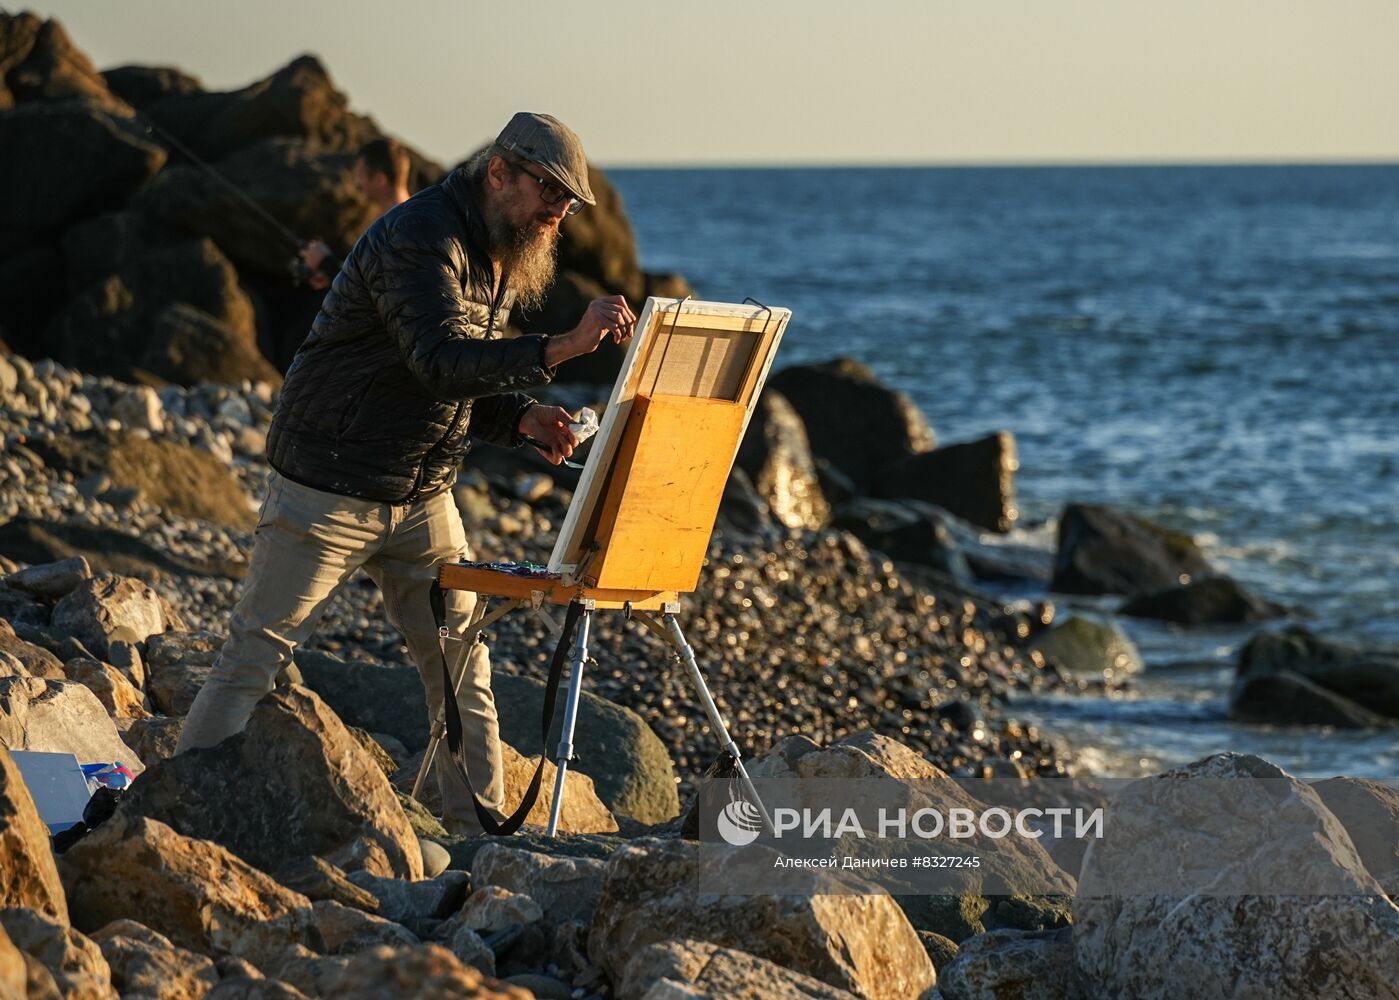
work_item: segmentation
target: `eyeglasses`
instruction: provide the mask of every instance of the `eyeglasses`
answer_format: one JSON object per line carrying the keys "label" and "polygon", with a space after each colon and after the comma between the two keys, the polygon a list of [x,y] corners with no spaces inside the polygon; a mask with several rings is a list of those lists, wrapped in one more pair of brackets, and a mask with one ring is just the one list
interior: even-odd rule
{"label": "eyeglasses", "polygon": [[565,189],[547,177],[540,176],[525,168],[522,164],[517,162],[507,161],[516,170],[530,177],[540,184],[540,197],[544,204],[551,206],[556,205],[567,198],[566,215],[576,215],[584,206],[582,201],[574,197]]}

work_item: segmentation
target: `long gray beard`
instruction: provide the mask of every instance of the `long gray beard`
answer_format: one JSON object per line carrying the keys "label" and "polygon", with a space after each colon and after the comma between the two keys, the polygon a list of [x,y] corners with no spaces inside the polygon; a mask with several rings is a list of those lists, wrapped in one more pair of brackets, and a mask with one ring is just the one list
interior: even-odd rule
{"label": "long gray beard", "polygon": [[493,255],[508,278],[508,285],[516,294],[516,305],[523,310],[531,310],[539,307],[555,276],[557,261],[558,233],[551,229],[535,231],[530,227],[516,229],[501,219],[492,219],[490,223]]}

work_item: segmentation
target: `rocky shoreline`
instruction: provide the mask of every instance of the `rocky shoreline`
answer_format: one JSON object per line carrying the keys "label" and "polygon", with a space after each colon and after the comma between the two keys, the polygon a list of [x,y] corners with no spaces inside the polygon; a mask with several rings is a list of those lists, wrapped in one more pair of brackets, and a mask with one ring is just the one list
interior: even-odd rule
{"label": "rocky shoreline", "polygon": [[[279,375],[304,330],[306,298],[289,284],[279,251],[141,122],[177,133],[293,228],[345,248],[366,219],[345,175],[354,146],[379,126],[354,112],[311,56],[241,90],[214,94],[179,70],[128,66],[99,74],[55,22],[0,13],[0,133],[17,179],[0,197],[18,236],[0,242],[0,902],[0,997],[614,997],[1010,998],[1399,996],[1399,791],[1350,777],[1306,785],[1259,758],[1221,753],[1136,783],[1140,797],[1189,781],[1267,777],[1306,836],[1269,840],[1272,798],[1240,797],[1241,850],[1255,879],[1314,872],[1337,892],[1297,896],[1110,897],[1093,891],[1128,867],[1168,875],[1183,846],[1207,850],[1210,834],[1161,822],[1090,847],[1032,842],[1018,854],[1009,894],[969,877],[952,894],[872,893],[843,874],[800,893],[699,893],[709,844],[698,843],[695,789],[719,753],[689,684],[658,639],[618,620],[596,629],[560,838],[542,836],[543,805],[510,840],[456,838],[408,794],[427,740],[421,686],[369,580],[352,580],[244,731],[212,749],[171,757],[182,720],[223,639],[269,474],[263,453]],[[948,779],[986,780],[986,802],[1083,773],[1073,749],[1015,718],[1018,693],[1102,693],[1130,686],[1141,663],[1113,615],[1192,625],[1225,622],[1259,627],[1239,659],[1234,717],[1269,724],[1387,727],[1399,720],[1399,656],[1325,643],[1212,567],[1193,542],[1122,510],[1073,504],[1061,513],[1054,552],[1003,543],[1018,517],[1011,434],[943,445],[919,411],[855,360],[781,369],[763,395],[731,477],[700,583],[680,616],[719,704],[755,772],[770,777],[847,776],[945,803],[965,801]],[[477,558],[545,561],[578,479],[529,453],[477,449],[453,490]],[[594,294],[684,294],[684,279],[642,272],[620,198],[595,170],[599,207],[567,226],[559,283],[522,329],[557,330]],[[533,774],[543,665],[551,649],[538,622],[516,614],[490,630],[511,799]],[[131,789],[94,795],[80,825],[52,839],[12,751],[56,751],[132,769]],[[615,355],[568,367],[547,401],[601,408]],[[420,185],[444,170],[414,153]],[[76,152],[62,159],[44,135],[72,138]],[[1011,601],[995,596],[1005,584],[1037,596]]]}
{"label": "rocky shoreline", "polygon": [[[1181,950],[1187,941],[1121,942],[1094,902],[1067,895],[912,897],[873,912],[871,897],[815,894],[772,911],[767,896],[744,897],[743,912],[766,915],[739,939],[686,889],[699,863],[684,816],[694,784],[716,754],[691,693],[658,644],[636,629],[599,629],[578,738],[582,760],[569,787],[563,837],[551,841],[533,830],[503,843],[454,839],[405,795],[422,757],[422,691],[371,585],[348,585],[289,681],[264,703],[246,733],[213,750],[168,760],[181,718],[217,650],[250,542],[249,526],[267,475],[259,454],[272,402],[266,385],[145,389],[11,356],[0,363],[4,383],[0,545],[0,737],[9,749],[53,749],[78,728],[89,741],[64,744],[83,757],[130,758],[142,772],[114,812],[60,857],[47,904],[12,877],[0,918],[32,995],[368,996],[398,989],[424,996],[938,996],[942,997],[1167,995],[1175,981],[1164,968],[1121,977],[1155,949]],[[991,601],[956,564],[975,530],[940,512],[937,558],[897,566],[849,530],[783,526],[822,492],[821,461],[802,449],[792,423],[765,406],[758,433],[783,446],[748,455],[724,506],[699,590],[685,602],[685,621],[726,715],[758,770],[823,747],[859,755],[870,775],[1049,777],[1075,772],[1072,752],[1015,720],[1006,703],[1014,690],[1093,690],[1129,679],[1135,666],[1115,631],[1077,615],[1058,623],[1051,603]],[[455,491],[480,556],[543,560],[570,496],[565,475],[524,453],[482,450]],[[514,797],[532,772],[538,687],[547,647],[537,623],[518,615],[496,627],[492,643]],[[1346,818],[1363,861],[1334,844],[1312,862],[1342,865],[1361,885],[1396,886],[1384,829],[1399,837],[1399,793],[1372,782],[1336,778],[1347,785],[1318,808]],[[1327,977],[1368,978],[1377,997],[1399,911],[1383,897],[1353,948],[1327,952]],[[1291,639],[1289,658],[1252,651],[1245,674],[1310,672],[1326,683],[1325,652]],[[1328,917],[1308,905],[1273,906],[1267,928],[1280,938],[1350,912],[1345,901]],[[48,840],[40,823],[5,860],[6,872],[44,866]],[[1270,977],[1279,971],[1242,945],[1201,959]],[[196,497],[181,496],[177,471],[208,458],[225,474],[199,478]],[[872,536],[888,529],[888,503],[870,523],[851,517],[857,497],[835,505],[835,515]],[[24,782],[6,761],[8,816],[26,816]],[[1041,864],[1071,885],[1082,856],[1043,854]],[[1191,766],[1253,770],[1265,763],[1235,755]],[[224,914],[216,926],[188,922],[200,905]],[[339,817],[310,826],[296,814]],[[133,447],[151,464],[125,462]],[[559,399],[590,391],[562,386]]]}

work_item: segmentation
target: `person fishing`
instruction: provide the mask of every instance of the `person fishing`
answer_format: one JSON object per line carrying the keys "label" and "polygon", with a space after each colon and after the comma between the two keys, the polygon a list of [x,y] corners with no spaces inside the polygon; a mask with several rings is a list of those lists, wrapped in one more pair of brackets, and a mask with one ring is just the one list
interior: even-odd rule
{"label": "person fishing", "polygon": [[[379,137],[364,143],[357,152],[352,168],[352,178],[357,191],[374,205],[380,216],[410,198],[409,183],[412,168],[408,152],[398,141],[391,138]],[[313,289],[322,291],[328,288],[342,261],[323,240],[316,238],[303,245],[298,252],[304,282]]]}

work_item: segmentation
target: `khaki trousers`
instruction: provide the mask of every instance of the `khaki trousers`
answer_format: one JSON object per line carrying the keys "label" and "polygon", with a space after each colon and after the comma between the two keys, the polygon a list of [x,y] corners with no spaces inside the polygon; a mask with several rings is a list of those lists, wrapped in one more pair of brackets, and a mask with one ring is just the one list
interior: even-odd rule
{"label": "khaki trousers", "polygon": [[[213,745],[244,728],[257,702],[273,689],[275,675],[291,661],[295,646],[308,638],[337,588],[361,567],[380,586],[389,620],[403,635],[426,691],[429,727],[442,701],[441,654],[428,594],[440,563],[470,557],[464,529],[449,490],[421,502],[398,506],[331,494],[300,485],[274,472],[257,527],[245,590],[232,615],[228,638],[186,718],[176,752]],[[458,694],[468,771],[479,797],[492,813],[503,818],[504,774],[496,708],[490,686],[490,663],[485,645],[459,642],[472,616],[477,596],[466,591],[446,591],[449,626],[459,639],[448,643],[448,665],[456,677],[466,660],[467,671]],[[481,833],[467,787],[450,762],[444,744],[434,764],[443,802],[444,822],[453,833]]]}

